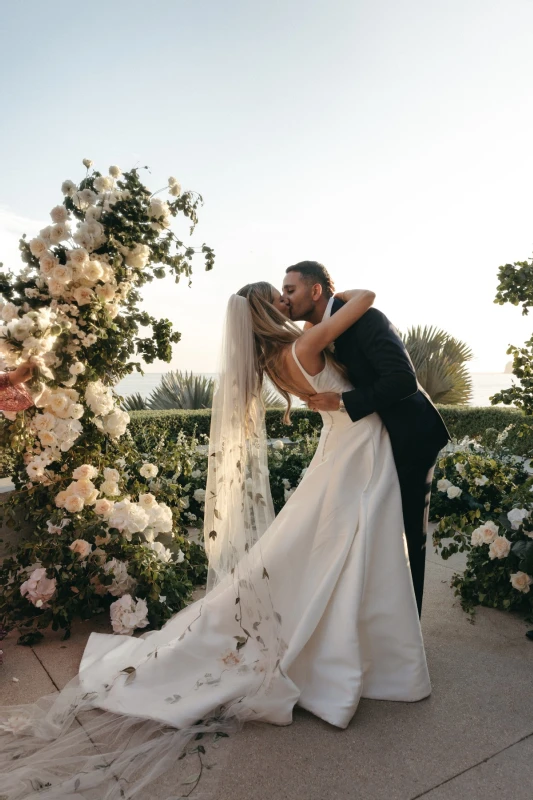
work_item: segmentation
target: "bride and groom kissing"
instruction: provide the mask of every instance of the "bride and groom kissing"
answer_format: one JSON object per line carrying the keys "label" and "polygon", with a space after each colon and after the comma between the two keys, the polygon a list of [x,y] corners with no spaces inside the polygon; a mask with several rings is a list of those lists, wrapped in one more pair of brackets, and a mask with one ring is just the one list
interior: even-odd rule
{"label": "bride and groom kissing", "polygon": [[[316,262],[302,262],[286,269],[282,293],[264,281],[247,285],[229,298],[224,328],[219,379],[212,410],[205,506],[205,544],[209,564],[207,594],[170,618],[163,628],[136,637],[91,633],[76,678],[43,710],[43,704],[25,708],[23,736],[0,718],[7,742],[0,759],[0,780],[6,800],[24,797],[59,798],[95,796],[113,798],[122,786],[129,798],[144,797],[146,786],[169,767],[199,734],[227,731],[250,719],[280,725],[290,725],[296,704],[338,728],[347,728],[361,698],[410,702],[426,698],[431,691],[419,619],[422,603],[428,504],[433,465],[449,437],[441,417],[419,384],[401,339],[384,314],[373,307],[374,293],[360,289],[336,294],[326,269]],[[316,452],[298,487],[275,518],[270,494],[262,384],[267,375],[287,402],[286,420],[290,417],[291,395],[299,396],[322,415],[323,425]],[[87,709],[101,709],[79,730],[70,728],[74,715]],[[34,793],[31,787],[36,774],[49,788]],[[87,741],[100,744],[100,752],[87,751]],[[304,319],[304,330],[294,323]]]}

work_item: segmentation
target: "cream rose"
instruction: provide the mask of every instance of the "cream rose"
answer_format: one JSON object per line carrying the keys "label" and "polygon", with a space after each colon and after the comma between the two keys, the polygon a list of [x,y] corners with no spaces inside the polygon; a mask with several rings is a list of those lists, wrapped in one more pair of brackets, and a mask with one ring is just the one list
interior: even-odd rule
{"label": "cream rose", "polygon": [[498,536],[491,543],[489,547],[489,555],[490,559],[502,559],[507,557],[510,551],[511,547],[511,543],[506,537],[502,536]]}
{"label": "cream rose", "polygon": [[[66,510],[70,513],[77,513],[82,511],[84,507],[84,501],[79,495],[73,494],[65,496],[64,506]],[[57,496],[56,501],[57,503]]]}
{"label": "cream rose", "polygon": [[114,504],[113,502],[104,498],[102,498],[97,500],[94,506],[94,510],[97,515],[104,517],[108,517],[112,513]]}
{"label": "cream rose", "polygon": [[80,559],[86,558],[91,553],[92,547],[90,543],[85,540],[81,539],[76,539],[70,544],[69,548],[73,553],[77,553]]}
{"label": "cream rose", "polygon": [[158,469],[156,465],[149,463],[144,463],[139,470],[139,474],[143,477],[147,479],[155,478],[158,473]]}
{"label": "cream rose", "polygon": [[83,464],[74,470],[72,475],[75,480],[86,479],[91,480],[95,478],[98,474],[98,470],[92,465],[88,464]]}
{"label": "cream rose", "polygon": [[462,490],[458,487],[452,485],[452,486],[449,487],[447,491],[447,495],[449,499],[454,499],[458,498],[462,494]]}
{"label": "cream rose", "polygon": [[530,590],[530,586],[533,582],[533,578],[527,574],[521,571],[511,574],[510,581],[513,587],[517,590],[524,593],[528,593]]}
{"label": "cream rose", "polygon": [[79,306],[87,305],[92,302],[95,296],[93,291],[89,288],[79,286],[73,293],[75,299]]}

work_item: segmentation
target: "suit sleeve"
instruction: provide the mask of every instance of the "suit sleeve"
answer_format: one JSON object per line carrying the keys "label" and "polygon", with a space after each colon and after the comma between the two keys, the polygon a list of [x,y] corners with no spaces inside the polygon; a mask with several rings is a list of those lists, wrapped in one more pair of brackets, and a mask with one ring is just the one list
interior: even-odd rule
{"label": "suit sleeve", "polygon": [[[343,334],[343,349],[349,354],[351,341],[358,347],[372,365],[377,374],[374,384],[359,387],[344,393],[342,397],[348,414],[354,422],[370,414],[384,409],[416,393],[418,386],[415,371],[409,356],[399,336],[385,315],[375,309],[370,309],[355,325]],[[349,361],[343,360],[349,370]]]}

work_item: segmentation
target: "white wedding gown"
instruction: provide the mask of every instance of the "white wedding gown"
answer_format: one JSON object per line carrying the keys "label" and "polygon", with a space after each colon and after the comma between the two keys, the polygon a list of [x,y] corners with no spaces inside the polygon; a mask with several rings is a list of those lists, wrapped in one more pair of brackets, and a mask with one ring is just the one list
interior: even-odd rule
{"label": "white wedding gown", "polygon": [[[284,644],[280,666],[267,693],[257,693],[257,683],[261,678],[261,652],[253,636],[243,649],[235,650],[235,639],[241,632],[235,618],[236,592],[231,578],[221,582],[209,595],[173,616],[162,629],[137,638],[92,633],[81,661],[79,678],[85,690],[102,696],[101,687],[106,686],[105,701],[99,700],[98,705],[116,713],[150,718],[177,728],[188,727],[218,706],[228,707],[241,697],[242,715],[281,725],[290,724],[296,703],[334,726],[345,728],[351,721],[361,697],[393,701],[417,701],[430,694],[431,689],[404,541],[400,491],[388,435],[377,413],[352,424],[347,413],[323,413],[324,423],[317,451],[299,486],[256,546],[262,549],[261,567],[268,571],[273,604],[281,619],[281,634]],[[316,392],[348,390],[351,386],[330,365],[314,378],[299,367]],[[124,669],[135,670],[134,680],[127,680]]]}

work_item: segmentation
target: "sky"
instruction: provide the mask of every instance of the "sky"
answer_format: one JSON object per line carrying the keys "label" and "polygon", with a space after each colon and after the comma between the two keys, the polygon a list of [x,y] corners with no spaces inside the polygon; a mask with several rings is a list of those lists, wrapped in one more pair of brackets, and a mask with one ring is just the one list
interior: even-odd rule
{"label": "sky", "polygon": [[[55,0],[29,0],[4,7],[0,43],[0,95],[1,101],[0,262],[18,270],[17,239],[47,224],[49,210],[62,199],[59,187],[64,179],[82,180],[82,158],[91,158],[102,173],[110,166],[150,165],[147,184],[155,190],[174,174],[185,188],[201,192],[205,202],[191,245],[210,244],[216,251],[215,270],[206,274],[199,256],[191,287],[165,279],[146,287],[142,305],[151,313],[171,319],[183,337],[174,350],[172,368],[214,373],[227,297],[247,282],[266,279],[280,288],[286,266],[307,258],[325,263],[338,289],[369,288],[376,292],[376,304],[402,331],[413,325],[434,325],[467,342],[474,352],[473,372],[504,371],[507,345],[523,343],[533,333],[533,322],[516,307],[494,305],[499,265],[529,258],[533,249],[532,147],[533,7],[532,0],[289,0],[260,3],[249,0],[155,0],[93,0],[89,5]],[[147,371],[162,371],[168,367],[157,361]]]}

